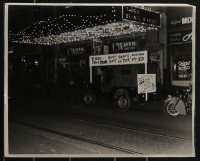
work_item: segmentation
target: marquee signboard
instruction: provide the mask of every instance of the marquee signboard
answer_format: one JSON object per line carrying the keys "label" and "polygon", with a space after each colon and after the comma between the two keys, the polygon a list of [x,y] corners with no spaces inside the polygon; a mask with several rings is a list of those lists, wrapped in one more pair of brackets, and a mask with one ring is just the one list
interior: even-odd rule
{"label": "marquee signboard", "polygon": [[124,6],[123,9],[123,19],[125,19],[137,22],[147,24],[145,25],[150,25],[160,27],[160,14],[156,12],[142,9],[134,7],[128,6]]}
{"label": "marquee signboard", "polygon": [[147,63],[147,51],[141,51],[137,52],[133,52],[117,54],[98,55],[94,56],[90,56],[90,66],[104,66],[115,65],[119,65],[136,64],[143,64]]}

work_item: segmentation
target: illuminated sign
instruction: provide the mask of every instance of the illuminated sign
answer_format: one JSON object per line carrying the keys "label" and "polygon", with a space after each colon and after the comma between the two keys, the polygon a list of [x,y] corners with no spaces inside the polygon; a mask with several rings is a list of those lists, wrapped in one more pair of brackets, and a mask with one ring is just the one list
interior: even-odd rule
{"label": "illuminated sign", "polygon": [[169,44],[185,43],[191,42],[192,40],[192,30],[190,29],[184,29],[186,30],[181,30],[169,32],[168,36],[168,40]]}
{"label": "illuminated sign", "polygon": [[183,79],[183,80],[186,79],[186,80],[190,79],[191,69],[191,60],[179,60],[179,62],[178,60],[176,64],[177,72],[177,79],[180,79],[178,80]]}
{"label": "illuminated sign", "polygon": [[136,22],[143,23],[149,25],[156,26],[160,26],[160,14],[156,12],[151,11],[138,8],[129,6],[125,6],[124,8],[123,6],[123,18],[129,20],[135,21]]}
{"label": "illuminated sign", "polygon": [[170,19],[168,22],[169,27],[187,27],[185,26],[191,27],[192,25],[192,17],[190,16],[186,17],[185,17],[174,19]]}
{"label": "illuminated sign", "polygon": [[182,18],[182,24],[188,24],[192,23],[192,17],[184,17],[186,18]]}

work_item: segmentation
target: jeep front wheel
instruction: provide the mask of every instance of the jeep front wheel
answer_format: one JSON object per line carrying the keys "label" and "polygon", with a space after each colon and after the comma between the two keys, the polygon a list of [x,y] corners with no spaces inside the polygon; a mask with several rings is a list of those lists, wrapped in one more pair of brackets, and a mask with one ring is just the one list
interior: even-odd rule
{"label": "jeep front wheel", "polygon": [[116,102],[117,100],[117,105],[120,110],[124,111],[128,110],[131,106],[131,101],[130,97],[122,94],[118,96]]}

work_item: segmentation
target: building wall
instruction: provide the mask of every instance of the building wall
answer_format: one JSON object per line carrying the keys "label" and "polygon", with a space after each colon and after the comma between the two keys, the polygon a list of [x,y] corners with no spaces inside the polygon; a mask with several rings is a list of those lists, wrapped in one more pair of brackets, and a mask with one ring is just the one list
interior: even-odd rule
{"label": "building wall", "polygon": [[[189,78],[191,74],[192,70],[192,34],[191,36],[192,30],[192,20],[191,22],[192,14],[192,7],[172,7],[174,8],[169,8],[167,11],[167,20],[168,24],[167,26],[168,42],[167,46],[168,54],[168,71],[170,74],[170,78],[169,76],[168,82],[170,82],[170,86],[188,86],[191,82],[191,78]],[[184,37],[188,38],[187,41]]]}

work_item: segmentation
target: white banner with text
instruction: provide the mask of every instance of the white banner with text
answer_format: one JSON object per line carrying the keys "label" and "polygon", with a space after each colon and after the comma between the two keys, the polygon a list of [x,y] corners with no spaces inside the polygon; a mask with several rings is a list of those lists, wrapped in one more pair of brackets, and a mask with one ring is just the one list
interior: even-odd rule
{"label": "white banner with text", "polygon": [[140,51],[136,52],[122,53],[116,54],[112,54],[100,55],[90,56],[90,66],[103,66],[116,65],[120,65],[137,64],[143,64],[147,63],[147,51]]}

